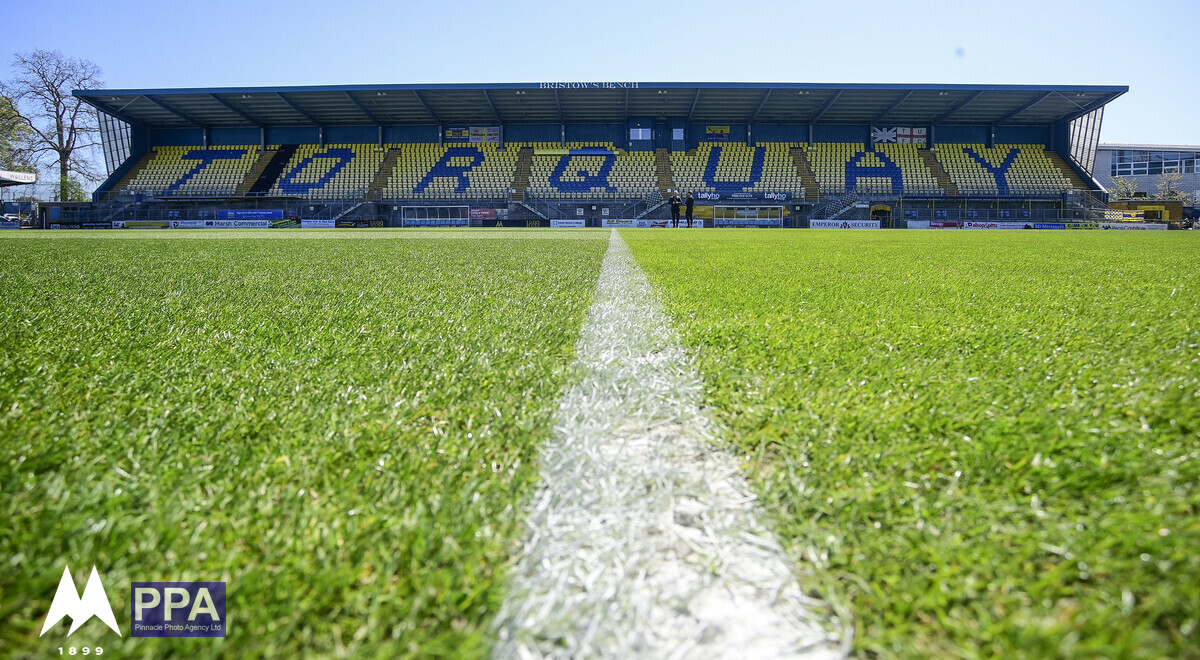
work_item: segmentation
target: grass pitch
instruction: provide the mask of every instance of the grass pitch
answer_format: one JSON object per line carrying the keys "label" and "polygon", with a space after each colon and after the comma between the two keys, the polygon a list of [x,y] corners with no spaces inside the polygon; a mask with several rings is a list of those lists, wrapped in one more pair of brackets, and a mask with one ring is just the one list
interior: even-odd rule
{"label": "grass pitch", "polygon": [[[65,644],[99,646],[118,657],[303,655],[478,657],[485,653],[522,511],[536,479],[537,446],[547,436],[607,245],[608,231],[0,233],[0,493],[0,656],[46,656]],[[623,231],[693,354],[717,411],[801,573],[854,616],[859,655],[894,657],[1200,657],[1200,405],[1200,306],[1194,237],[1179,233],[684,231]],[[225,640],[131,639],[128,635],[128,581],[228,580],[230,635]],[[65,628],[36,637],[66,562],[79,580],[97,564],[127,636],[120,640],[94,621],[66,640]]]}
{"label": "grass pitch", "polygon": [[1200,322],[1199,244],[1185,233],[729,231],[670,234],[622,231],[706,377],[709,398],[737,448],[751,459],[750,471],[783,539],[826,595],[847,605],[855,620],[859,655],[888,657],[1200,657]]}
{"label": "grass pitch", "polygon": [[[396,656],[478,656],[488,648],[501,568],[511,553],[524,503],[536,480],[537,444],[547,436],[605,250],[608,232],[265,232],[9,233],[0,238],[0,262],[5,265],[0,315],[0,656],[49,656],[61,646],[101,646],[112,657]],[[129,581],[228,581],[228,639],[136,639],[129,637]],[[122,640],[94,621],[67,639],[65,627],[37,637],[66,562],[79,581],[97,564],[125,634]]]}

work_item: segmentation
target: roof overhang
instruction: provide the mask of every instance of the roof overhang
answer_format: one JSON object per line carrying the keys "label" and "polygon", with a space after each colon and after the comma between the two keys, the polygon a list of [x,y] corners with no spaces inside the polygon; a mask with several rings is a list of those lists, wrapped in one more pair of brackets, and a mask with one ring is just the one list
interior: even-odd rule
{"label": "roof overhang", "polygon": [[36,183],[37,179],[37,175],[32,173],[17,172],[0,170],[0,187],[14,186],[19,185],[27,185]]}
{"label": "roof overhang", "polygon": [[1128,86],[1092,86],[762,83],[543,82],[539,83],[353,85],[346,86],[77,90],[73,94],[100,110],[131,123],[153,128],[378,125],[484,125],[530,123],[622,123],[631,118],[686,118],[692,122],[818,124],[935,125],[1039,125],[1071,120],[1099,108],[1128,91]]}

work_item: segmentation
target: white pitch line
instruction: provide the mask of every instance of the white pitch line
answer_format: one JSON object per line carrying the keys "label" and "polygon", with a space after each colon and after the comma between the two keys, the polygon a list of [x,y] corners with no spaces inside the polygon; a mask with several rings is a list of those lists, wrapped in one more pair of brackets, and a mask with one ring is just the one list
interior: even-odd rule
{"label": "white pitch line", "polygon": [[508,593],[497,618],[496,658],[843,658],[828,609],[804,596],[777,541],[756,515],[754,498],[733,457],[714,446],[712,420],[700,407],[703,386],[645,277],[621,237],[614,230],[598,282],[595,299],[577,345],[580,381],[563,395],[554,437],[542,453],[541,483],[531,505],[523,554],[508,576]]}

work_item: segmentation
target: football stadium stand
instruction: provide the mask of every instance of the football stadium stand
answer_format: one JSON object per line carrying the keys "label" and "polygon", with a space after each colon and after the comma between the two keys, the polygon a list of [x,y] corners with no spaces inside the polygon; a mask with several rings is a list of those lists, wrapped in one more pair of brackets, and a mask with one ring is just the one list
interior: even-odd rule
{"label": "football stadium stand", "polygon": [[298,196],[313,199],[344,199],[365,197],[384,159],[385,150],[375,145],[365,144],[334,144],[323,146],[306,144],[299,146],[267,194],[274,196]]}
{"label": "football stadium stand", "polygon": [[824,196],[834,196],[849,192],[885,194],[941,194],[946,192],[921,158],[916,144],[881,143],[873,147],[859,143],[820,143],[809,146],[808,157]]}
{"label": "football stadium stand", "polygon": [[1072,183],[1058,168],[1046,154],[1045,147],[1031,144],[1003,144],[990,148],[982,144],[942,144],[937,147],[938,159],[961,194],[1004,195],[1049,195],[1063,192],[1072,188]]}
{"label": "football stadium stand", "polygon": [[220,89],[86,90],[74,92],[99,112],[109,177],[95,192],[93,208],[69,211],[92,226],[198,219],[280,220],[281,225],[308,219],[358,226],[451,225],[509,222],[522,226],[600,224],[602,219],[666,219],[663,195],[671,189],[696,192],[702,218],[784,218],[783,226],[809,226],[811,220],[880,219],[885,227],[913,221],[1066,220],[1107,217],[1106,192],[1092,175],[1104,106],[1128,90],[1119,86],[891,85],[772,83],[510,83],[429,85],[420,84]]}
{"label": "football stadium stand", "polygon": [[569,143],[562,145],[551,143],[532,143],[525,146],[532,150],[530,176],[527,190],[536,197],[556,199],[630,199],[645,196],[658,187],[655,156],[653,152],[629,152],[617,148],[611,143]]}
{"label": "football stadium stand", "polygon": [[158,147],[146,156],[142,167],[131,177],[120,184],[121,188],[139,194],[160,197],[179,197],[196,196],[211,197],[232,196],[259,157],[259,147],[244,145],[209,149],[183,146],[166,146]]}
{"label": "football stadium stand", "polygon": [[693,151],[671,153],[671,165],[675,187],[682,191],[711,192],[721,194],[731,194],[745,192],[762,192],[789,193],[796,199],[804,199],[805,191],[801,177],[790,152],[795,143],[763,143],[753,146],[729,142],[703,142]]}
{"label": "football stadium stand", "polygon": [[514,144],[502,150],[495,144],[481,143],[446,146],[434,144],[400,144],[391,146],[400,152],[396,163],[381,192],[382,199],[505,199],[512,181],[521,150]]}

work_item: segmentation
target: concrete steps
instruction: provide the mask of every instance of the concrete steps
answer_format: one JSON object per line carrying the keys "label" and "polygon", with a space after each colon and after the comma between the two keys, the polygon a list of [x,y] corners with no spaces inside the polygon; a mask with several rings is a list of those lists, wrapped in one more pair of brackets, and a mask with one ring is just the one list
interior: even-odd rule
{"label": "concrete steps", "polygon": [[958,195],[959,191],[957,187],[950,178],[948,174],[932,152],[928,149],[918,149],[918,153],[937,181],[947,195]]}
{"label": "concrete steps", "polygon": [[379,199],[383,191],[387,186],[394,171],[402,150],[397,148],[393,148],[388,150],[380,167],[368,188],[368,199]]}
{"label": "concrete steps", "polygon": [[793,161],[801,180],[802,185],[805,191],[805,199],[809,201],[819,201],[821,198],[819,183],[816,178],[810,162],[808,160],[805,148],[802,147],[798,148],[792,148],[790,151]]}
{"label": "concrete steps", "polygon": [[515,191],[513,194],[513,200],[519,202],[525,200],[525,192],[528,187],[529,183],[534,152],[533,148],[529,147],[523,147],[520,152],[514,173],[514,177],[511,189]]}
{"label": "concrete steps", "polygon": [[256,181],[257,182],[263,171],[274,156],[277,150],[263,150],[254,165],[247,173],[243,180],[235,189],[234,195],[240,197],[245,196]]}
{"label": "concrete steps", "polygon": [[1067,178],[1073,188],[1081,190],[1088,190],[1091,188],[1057,152],[1050,150],[1046,150],[1046,155],[1060,172]]}
{"label": "concrete steps", "polygon": [[671,190],[674,189],[673,174],[669,153],[667,149],[663,148],[656,149],[656,168],[659,190],[663,197],[668,197]]}
{"label": "concrete steps", "polygon": [[152,151],[141,157],[131,170],[124,175],[110,190],[114,193],[127,189],[129,185],[147,166],[150,161],[157,153]]}

